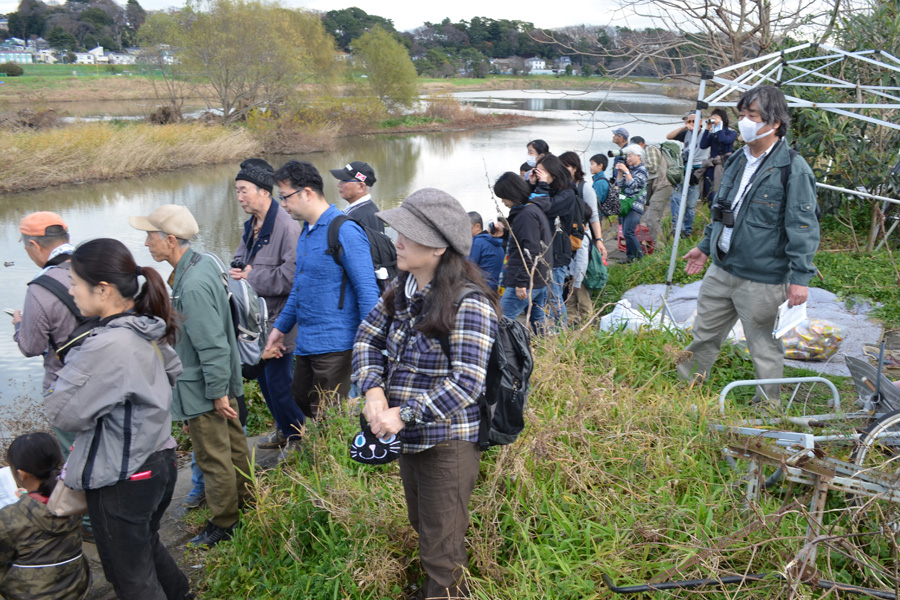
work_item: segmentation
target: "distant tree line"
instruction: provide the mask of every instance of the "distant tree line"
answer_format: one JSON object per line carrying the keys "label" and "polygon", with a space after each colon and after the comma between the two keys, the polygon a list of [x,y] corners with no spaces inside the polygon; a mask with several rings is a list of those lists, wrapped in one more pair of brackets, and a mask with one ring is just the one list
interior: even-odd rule
{"label": "distant tree line", "polygon": [[10,36],[26,40],[43,37],[51,47],[59,50],[82,51],[101,46],[108,50],[119,51],[136,43],[136,33],[146,19],[146,13],[137,0],[128,0],[124,7],[111,0],[68,0],[62,5],[52,5],[39,0],[21,0],[18,10],[8,15],[8,30]]}

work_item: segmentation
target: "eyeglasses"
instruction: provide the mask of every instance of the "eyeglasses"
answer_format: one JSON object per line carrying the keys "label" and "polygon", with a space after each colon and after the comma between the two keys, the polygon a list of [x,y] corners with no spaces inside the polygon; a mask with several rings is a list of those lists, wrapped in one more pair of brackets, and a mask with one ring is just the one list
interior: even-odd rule
{"label": "eyeglasses", "polygon": [[279,202],[283,203],[287,201],[288,198],[297,194],[303,190],[298,190],[286,195],[279,195]]}

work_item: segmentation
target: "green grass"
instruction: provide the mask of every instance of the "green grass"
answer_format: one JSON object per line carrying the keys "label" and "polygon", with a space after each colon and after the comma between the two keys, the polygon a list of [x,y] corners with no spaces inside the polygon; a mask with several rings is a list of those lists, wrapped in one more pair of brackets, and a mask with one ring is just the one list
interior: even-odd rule
{"label": "green grass", "polygon": [[[744,512],[739,477],[721,458],[722,438],[707,431],[708,423],[718,419],[716,392],[729,379],[752,377],[752,364],[733,353],[723,354],[711,384],[688,389],[674,378],[674,355],[683,343],[671,333],[603,334],[585,330],[536,341],[537,362],[526,429],[515,445],[486,452],[471,506],[471,525],[467,536],[474,598],[585,600],[610,597],[599,576],[609,572],[619,584],[637,583],[676,568],[678,579],[744,571],[778,571],[801,549],[805,521],[797,510],[742,539],[727,538],[797,498],[804,505],[808,490],[780,488],[763,497],[756,512]],[[350,461],[346,445],[358,426],[352,406],[332,406],[325,421],[312,426],[301,454],[286,467],[257,475],[258,510],[247,514],[237,539],[208,553],[202,598],[397,598],[408,581],[421,577],[414,534],[407,522],[397,464],[369,468]],[[863,580],[859,570],[824,551],[820,566],[831,578],[858,583]],[[782,584],[748,588],[741,598],[782,598],[787,591]],[[739,400],[730,403],[728,420],[751,415],[753,411]],[[833,516],[834,532],[844,532],[847,524]],[[834,507],[843,506],[837,494]]]}
{"label": "green grass", "polygon": [[[729,398],[724,419],[717,411],[718,392],[730,381],[753,378],[753,365],[735,349],[724,348],[707,383],[689,388],[675,378],[675,362],[686,341],[669,331],[599,333],[590,328],[535,340],[536,365],[525,430],[515,445],[486,452],[471,503],[471,524],[467,536],[474,599],[596,599],[612,597],[600,579],[607,572],[620,585],[641,583],[655,577],[674,579],[704,578],[748,572],[782,572],[803,546],[810,487],[783,484],[764,492],[751,510],[745,509],[741,476],[722,459],[723,437],[708,431],[709,423],[760,416],[747,403],[748,391]],[[331,406],[326,420],[311,427],[302,452],[285,468],[257,475],[258,510],[248,514],[235,541],[208,552],[203,598],[356,598],[372,600],[401,597],[405,585],[423,576],[416,555],[416,538],[407,521],[397,465],[364,468],[348,459],[347,442],[358,427],[352,400],[349,406]],[[882,587],[865,564],[846,558],[845,551],[854,548],[892,570],[898,548],[883,537],[854,537],[843,494],[832,492],[824,525],[839,544],[821,544],[817,566],[821,578],[871,587]],[[861,257],[846,253],[830,253],[815,260],[826,273],[826,283],[842,293],[864,290],[891,301],[893,276],[884,256]],[[633,265],[612,267],[609,285],[596,299],[598,306],[615,302],[630,286],[664,282],[670,249],[663,244],[658,252]],[[706,598],[779,599],[789,596],[786,584],[768,581],[726,591],[706,590]],[[829,412],[823,386],[803,390],[793,415]],[[834,377],[846,406],[855,397],[849,378]],[[823,448],[832,456],[847,459],[850,445],[831,444]],[[800,586],[801,598],[820,597],[823,592]],[[684,283],[698,278],[685,276],[680,262],[674,281]],[[682,592],[640,596],[662,599],[692,595]],[[871,282],[857,278],[864,265],[871,271]],[[812,374],[802,369],[786,369],[787,376]],[[852,424],[838,424],[839,431],[852,432]],[[680,253],[694,245],[683,240]]]}

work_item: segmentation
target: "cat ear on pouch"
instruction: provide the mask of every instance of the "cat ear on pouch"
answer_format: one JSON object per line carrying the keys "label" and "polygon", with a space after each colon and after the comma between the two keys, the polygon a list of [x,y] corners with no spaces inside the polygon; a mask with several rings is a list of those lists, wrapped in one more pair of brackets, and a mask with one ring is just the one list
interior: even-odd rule
{"label": "cat ear on pouch", "polygon": [[373,465],[390,463],[400,457],[401,443],[396,434],[383,439],[378,438],[372,433],[371,428],[361,413],[360,415],[360,431],[350,440],[349,451],[351,459],[360,463]]}

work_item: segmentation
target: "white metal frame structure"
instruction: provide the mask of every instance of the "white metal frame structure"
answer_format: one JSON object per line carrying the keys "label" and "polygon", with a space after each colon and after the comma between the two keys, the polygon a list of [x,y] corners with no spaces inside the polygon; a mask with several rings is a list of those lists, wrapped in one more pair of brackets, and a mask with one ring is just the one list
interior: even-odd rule
{"label": "white metal frame structure", "polygon": [[[728,100],[735,94],[739,96],[748,90],[760,85],[778,85],[785,94],[789,107],[822,109],[846,117],[863,120],[877,125],[900,130],[900,123],[856,113],[852,109],[900,110],[900,86],[865,85],[844,80],[824,73],[825,68],[846,61],[859,61],[900,74],[900,59],[886,52],[878,50],[867,50],[852,52],[824,45],[806,43],[794,47],[705,73],[700,81],[695,120],[700,123],[701,110],[711,107],[736,107],[738,98]],[[688,192],[690,172],[701,136],[695,135],[689,148],[674,239],[666,283],[666,296],[672,285]],[[819,103],[806,100],[802,97],[803,88],[824,88],[856,89],[860,102],[842,103]],[[888,203],[900,204],[900,200],[818,183],[818,187]],[[705,97],[707,80],[721,86]],[[804,57],[800,53],[812,47],[820,53],[814,57]],[[876,100],[867,104],[865,99]]]}

